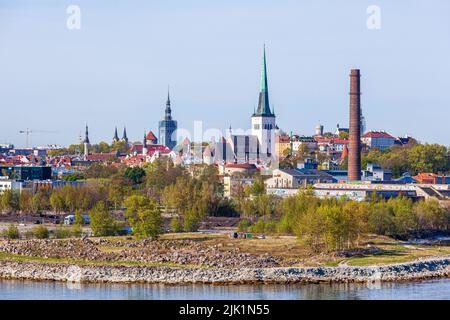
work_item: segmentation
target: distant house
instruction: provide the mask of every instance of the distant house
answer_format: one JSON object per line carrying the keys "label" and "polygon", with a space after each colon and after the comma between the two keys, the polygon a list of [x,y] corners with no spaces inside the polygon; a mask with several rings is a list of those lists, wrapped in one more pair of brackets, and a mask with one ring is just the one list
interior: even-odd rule
{"label": "distant house", "polygon": [[223,190],[224,196],[228,198],[231,198],[243,192],[247,186],[251,186],[255,179],[254,177],[250,177],[242,176],[242,177],[234,175],[224,176],[223,181],[224,188]]}
{"label": "distant house", "polygon": [[273,172],[273,176],[266,181],[266,186],[271,189],[284,188],[292,188],[296,189],[317,183],[330,183],[334,182],[333,177],[329,174],[325,172],[314,169],[301,169],[298,168],[294,169],[275,169]]}
{"label": "distant house", "polygon": [[396,139],[397,138],[395,138],[389,134],[383,131],[372,131],[365,133],[362,137],[362,141],[367,147],[371,149],[373,148],[377,148],[383,151],[384,150],[391,147],[395,143]]}
{"label": "distant house", "polygon": [[95,153],[89,154],[86,156],[86,160],[92,162],[100,162],[104,163],[113,161],[117,159],[118,157],[118,152],[114,151],[113,152],[103,153]]}
{"label": "distant house", "polygon": [[310,152],[314,151],[317,147],[317,141],[313,137],[309,137],[296,135],[291,136],[285,135],[275,136],[275,152],[279,158],[284,158],[287,152],[290,152],[292,146],[292,153],[297,154],[299,150],[302,145],[306,145],[308,151]]}
{"label": "distant house", "polygon": [[438,174],[430,173],[419,173],[418,175],[411,177],[414,179],[419,183],[426,184],[450,184],[450,176],[436,175]]}
{"label": "distant house", "polygon": [[330,138],[320,137],[316,137],[317,144],[319,148],[319,150],[324,152],[326,151],[331,152],[335,151],[336,152],[343,152],[346,146],[348,147],[349,141],[348,139],[334,138],[336,137]]}

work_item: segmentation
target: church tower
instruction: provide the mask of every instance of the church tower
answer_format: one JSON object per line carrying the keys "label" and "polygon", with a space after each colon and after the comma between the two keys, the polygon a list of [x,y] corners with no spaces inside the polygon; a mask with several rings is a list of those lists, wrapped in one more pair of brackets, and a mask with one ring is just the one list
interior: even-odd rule
{"label": "church tower", "polygon": [[174,134],[177,129],[177,121],[172,119],[171,110],[171,106],[169,90],[166,103],[165,114],[164,120],[159,121],[159,140],[160,144],[164,145],[171,149],[175,147],[177,142]]}
{"label": "church tower", "polygon": [[85,132],[85,138],[83,142],[84,146],[84,159],[86,160],[88,156],[89,152],[89,147],[90,143],[88,133],[88,126],[86,123]]}
{"label": "church tower", "polygon": [[147,147],[147,142],[146,133],[144,130],[143,146],[142,153],[144,156],[147,155],[148,150]]}
{"label": "church tower", "polygon": [[116,125],[115,130],[112,142],[113,142],[113,144],[119,141],[118,133],[117,128],[117,127]]}
{"label": "church tower", "polygon": [[124,126],[122,138],[122,142],[123,141],[126,143],[128,143],[128,139],[126,129],[126,127]]}
{"label": "church tower", "polygon": [[265,47],[264,45],[261,79],[261,83],[258,106],[251,119],[252,125],[252,134],[258,137],[261,153],[270,156],[272,153],[272,149],[274,146],[274,133],[276,129],[276,118],[274,112],[270,109],[268,89],[266,58]]}

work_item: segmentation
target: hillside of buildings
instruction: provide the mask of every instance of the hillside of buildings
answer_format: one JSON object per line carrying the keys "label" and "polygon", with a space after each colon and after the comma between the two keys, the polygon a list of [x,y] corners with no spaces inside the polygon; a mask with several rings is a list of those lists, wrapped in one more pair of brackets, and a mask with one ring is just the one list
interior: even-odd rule
{"label": "hillside of buildings", "polygon": [[[42,252],[42,244],[51,250],[61,244],[68,248],[74,248],[81,238],[110,242],[110,237],[125,236],[130,246],[163,246],[161,253],[141,260],[150,263],[165,261],[166,245],[181,253],[187,246],[187,252],[181,264],[203,264],[212,256],[226,264],[234,253],[222,250],[230,242],[242,249],[242,261],[277,263],[282,266],[315,261],[321,256],[326,257],[322,263],[336,263],[335,257],[354,256],[368,261],[382,257],[407,259],[447,254],[447,244],[433,241],[448,237],[450,222],[450,152],[447,146],[422,143],[409,136],[395,137],[384,131],[368,131],[361,108],[360,69],[350,71],[350,101],[349,128],[337,126],[336,130],[326,131],[320,123],[309,136],[282,130],[277,124],[274,108],[269,103],[266,58],[264,51],[258,104],[251,116],[250,134],[230,127],[225,134],[203,141],[192,141],[187,137],[176,137],[178,122],[173,118],[171,101],[168,95],[163,119],[158,122],[158,134],[148,131],[134,143],[129,140],[125,126],[121,139],[116,126],[111,143],[90,141],[88,124],[83,139],[67,147],[16,148],[12,145],[0,145],[0,219],[3,239],[3,258],[19,260],[26,256],[59,259],[59,253],[48,255]],[[136,261],[126,253],[103,253],[86,245],[86,250],[79,253],[81,259],[89,260],[90,250],[98,252],[99,261],[123,258],[127,263]],[[196,238],[172,243],[165,240],[169,233],[183,236],[194,232],[210,233],[215,237],[210,244]],[[427,248],[421,248],[405,242],[424,238],[431,242]],[[266,258],[254,252],[258,245],[264,243]],[[283,258],[297,244],[299,249],[291,260]],[[206,254],[195,261],[197,249]],[[399,250],[385,248],[384,243],[390,243]],[[120,252],[121,242],[114,242],[113,246]],[[28,140],[32,130],[23,132]]]}

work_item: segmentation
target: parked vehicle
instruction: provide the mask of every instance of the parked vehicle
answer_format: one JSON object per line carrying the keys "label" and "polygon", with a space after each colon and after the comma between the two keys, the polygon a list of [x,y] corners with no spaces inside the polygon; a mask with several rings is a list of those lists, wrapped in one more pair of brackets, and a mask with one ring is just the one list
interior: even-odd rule
{"label": "parked vehicle", "polygon": [[[69,215],[64,218],[64,224],[67,225],[71,225],[75,223],[75,215]],[[84,223],[86,224],[90,224],[90,216],[88,215],[83,215]]]}
{"label": "parked vehicle", "polygon": [[123,235],[128,235],[132,234],[133,231],[131,227],[124,227],[122,228],[118,231],[118,235],[125,236]]}

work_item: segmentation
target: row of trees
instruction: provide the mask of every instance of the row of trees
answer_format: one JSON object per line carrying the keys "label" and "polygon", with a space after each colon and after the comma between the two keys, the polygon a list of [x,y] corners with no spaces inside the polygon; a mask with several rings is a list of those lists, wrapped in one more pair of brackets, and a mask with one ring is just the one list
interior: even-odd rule
{"label": "row of trees", "polygon": [[437,200],[430,199],[414,203],[409,199],[402,197],[387,200],[374,198],[366,202],[359,202],[340,199],[320,199],[314,196],[308,191],[304,191],[295,196],[282,199],[272,196],[263,195],[254,197],[251,201],[255,207],[264,207],[262,203],[270,203],[270,210],[263,209],[251,211],[257,215],[249,216],[240,225],[240,229],[258,232],[270,232],[282,234],[294,234],[312,250],[317,252],[328,251],[338,251],[354,247],[364,233],[373,233],[381,235],[401,235],[428,230],[448,230],[450,226],[450,208],[443,208]]}
{"label": "row of trees", "polygon": [[[97,144],[93,144],[89,146],[90,152],[95,153],[109,153],[114,151],[122,153],[126,153],[130,151],[130,145],[125,142],[120,140],[121,141],[113,142],[111,145],[103,141]],[[50,156],[60,156],[67,155],[82,154],[84,151],[84,143],[78,144],[71,144],[66,148],[54,150],[50,150],[49,153]]]}
{"label": "row of trees", "polygon": [[408,172],[414,175],[421,172],[446,173],[450,171],[450,152],[445,146],[437,144],[421,144],[412,142],[404,146],[395,145],[385,151],[381,151],[378,149],[372,149],[362,157],[363,166],[369,162],[380,164],[383,168],[391,170],[396,177],[401,176],[403,173]]}

